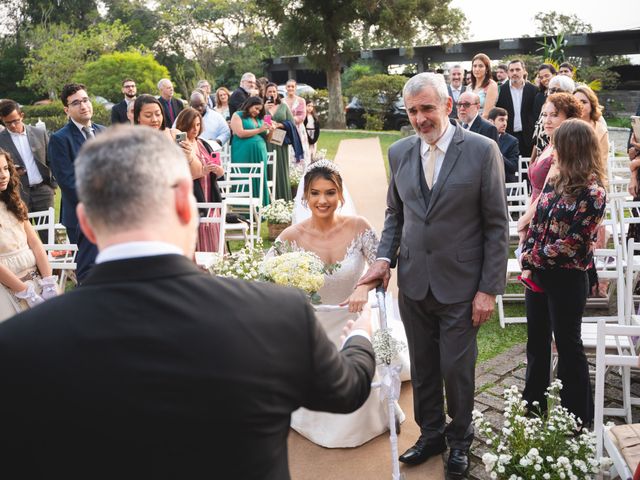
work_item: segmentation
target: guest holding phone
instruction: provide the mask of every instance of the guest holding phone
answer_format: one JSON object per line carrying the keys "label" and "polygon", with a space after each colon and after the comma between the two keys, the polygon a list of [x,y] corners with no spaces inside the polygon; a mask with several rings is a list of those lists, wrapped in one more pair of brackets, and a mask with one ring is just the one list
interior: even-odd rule
{"label": "guest holding phone", "polygon": [[589,425],[593,419],[593,398],[587,362],[581,339],[581,322],[588,292],[587,271],[593,260],[593,242],[596,231],[604,215],[606,201],[605,176],[601,160],[599,143],[593,128],[581,119],[571,119],[563,122],[553,133],[557,173],[549,179],[540,197],[519,258],[523,270],[532,270],[531,280],[544,291],[538,293],[526,288],[525,299],[528,332],[526,385],[523,394],[530,410],[544,411],[546,407],[545,391],[550,382],[551,341],[553,332],[558,353],[558,378],[562,381],[561,404],[582,420],[582,425]]}
{"label": "guest holding phone", "polygon": [[[262,98],[255,96],[250,96],[233,115],[231,121],[231,127],[233,135],[231,154],[231,163],[262,163],[264,175],[263,183],[262,202],[263,206],[270,204],[269,191],[267,185],[267,144],[275,127],[265,122],[264,117],[265,113]],[[260,182],[254,178],[253,185],[253,193],[255,197],[259,197]]]}
{"label": "guest holding phone", "polygon": [[[276,199],[283,199],[291,202],[292,198],[289,176],[289,148],[287,144],[277,145],[271,143],[267,143],[267,148],[269,152],[275,151],[277,164],[276,175]],[[278,93],[276,83],[270,83],[266,86],[265,95],[265,113],[271,116],[271,122],[274,128],[283,128],[283,122],[287,121],[294,122],[294,118],[289,108],[286,103],[282,102]]]}

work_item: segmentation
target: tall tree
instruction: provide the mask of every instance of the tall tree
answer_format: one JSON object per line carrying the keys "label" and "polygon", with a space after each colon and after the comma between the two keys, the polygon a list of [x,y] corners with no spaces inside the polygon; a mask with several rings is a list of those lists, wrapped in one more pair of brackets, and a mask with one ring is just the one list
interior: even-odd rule
{"label": "tall tree", "polygon": [[[292,49],[291,53],[304,53],[314,66],[326,71],[329,98],[328,127],[343,128],[345,124],[340,73],[342,62],[341,55],[363,46],[368,47],[372,36],[390,35],[398,46],[406,45],[410,46],[419,33],[429,33],[442,42],[461,36],[464,16],[460,11],[449,7],[450,0],[439,2],[432,0],[390,0],[383,2],[376,0],[299,0],[295,2],[288,0],[257,0],[257,4],[280,26],[280,35]],[[452,23],[446,20],[454,18]]]}
{"label": "tall tree", "polygon": [[562,14],[556,11],[551,11],[547,12],[538,12],[534,17],[537,27],[537,35],[554,36],[562,34],[571,34],[588,33],[592,32],[592,25],[583,21],[576,14],[568,15]]}

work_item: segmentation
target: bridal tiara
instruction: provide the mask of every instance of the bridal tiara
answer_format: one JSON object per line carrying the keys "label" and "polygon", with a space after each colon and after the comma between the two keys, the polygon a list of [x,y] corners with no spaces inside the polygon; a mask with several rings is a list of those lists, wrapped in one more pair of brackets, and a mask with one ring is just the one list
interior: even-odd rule
{"label": "bridal tiara", "polygon": [[305,175],[313,171],[318,169],[325,168],[340,175],[340,171],[335,163],[329,160],[323,159],[310,164],[305,171]]}

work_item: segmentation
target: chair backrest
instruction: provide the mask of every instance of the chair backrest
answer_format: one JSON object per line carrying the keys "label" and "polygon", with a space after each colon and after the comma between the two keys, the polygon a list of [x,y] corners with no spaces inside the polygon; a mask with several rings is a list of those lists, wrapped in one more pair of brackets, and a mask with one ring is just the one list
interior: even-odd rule
{"label": "chair backrest", "polygon": [[246,179],[232,180],[226,180],[218,181],[218,185],[223,199],[232,198],[253,198],[253,185],[250,179]]}
{"label": "chair backrest", "polygon": [[55,211],[53,207],[49,207],[47,210],[28,213],[28,217],[34,229],[38,232],[43,231],[47,232],[47,243],[55,243]]}
{"label": "chair backrest", "polygon": [[507,196],[507,205],[528,205],[530,198],[528,194],[528,189],[526,181],[519,181],[517,182],[507,182],[505,185]]}
{"label": "chair backrest", "polygon": [[[617,200],[618,208],[618,218],[620,230],[619,235],[623,246],[628,247],[628,243],[629,226],[640,224],[640,201]],[[625,260],[629,261],[627,254],[627,248],[623,248],[623,253]]]}
{"label": "chair backrest", "polygon": [[263,204],[264,184],[265,179],[264,172],[264,163],[230,163],[226,175],[225,175],[228,180],[239,180],[248,179],[259,182],[258,183],[259,192],[253,191],[253,197],[259,199],[260,206]]}
{"label": "chair backrest", "polygon": [[78,250],[77,244],[43,244],[44,248],[48,258],[49,263],[53,271],[60,271],[58,281],[58,285],[63,292],[69,274],[77,269],[76,257]]}
{"label": "chair backrest", "polygon": [[523,174],[528,172],[528,168],[530,161],[530,157],[524,157],[520,156],[519,158],[518,167],[518,177],[522,182],[523,178]]}
{"label": "chair backrest", "polygon": [[271,203],[276,200],[276,192],[277,170],[276,152],[272,151],[267,154],[267,186],[269,191]]}
{"label": "chair backrest", "polygon": [[626,312],[625,303],[626,287],[624,268],[624,263],[621,246],[616,244],[614,249],[595,249],[593,253],[593,259],[597,274],[598,280],[604,280],[616,283],[616,315],[612,315],[608,317],[599,316],[593,317],[583,316],[583,323],[593,323],[596,319],[605,318],[620,324],[625,324]]}
{"label": "chair backrest", "polygon": [[[206,210],[206,212],[200,212],[205,214],[200,214],[199,223],[202,224],[219,225],[218,238],[218,251],[224,253],[225,237],[225,225],[226,221],[227,207],[224,202],[197,202],[196,207],[200,210]],[[199,244],[196,249],[199,250]]]}

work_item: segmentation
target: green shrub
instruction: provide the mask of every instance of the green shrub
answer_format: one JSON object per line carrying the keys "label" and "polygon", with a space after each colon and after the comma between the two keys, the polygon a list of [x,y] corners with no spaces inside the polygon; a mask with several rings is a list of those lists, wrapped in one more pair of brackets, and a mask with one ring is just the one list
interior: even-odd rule
{"label": "green shrub", "polygon": [[[386,113],[390,110],[401,94],[407,77],[396,75],[377,74],[358,79],[354,82],[348,92],[351,95],[357,97],[364,109],[370,115],[367,117],[367,127],[369,130],[369,125],[379,127],[375,130],[382,130]],[[374,122],[371,117],[377,117],[378,122]]]}
{"label": "green shrub", "polygon": [[384,119],[379,117],[381,116],[377,114],[364,113],[363,116],[365,120],[365,129],[373,131],[382,131],[384,126]]}
{"label": "green shrub", "polygon": [[[43,121],[46,125],[48,132],[55,132],[64,126],[69,120],[64,111],[64,107],[59,99],[49,104],[45,105],[23,106],[23,110],[25,113],[25,122],[29,124],[34,124],[39,120]],[[92,102],[93,108],[93,112],[92,122],[106,126],[110,124],[110,112],[100,104]]]}

